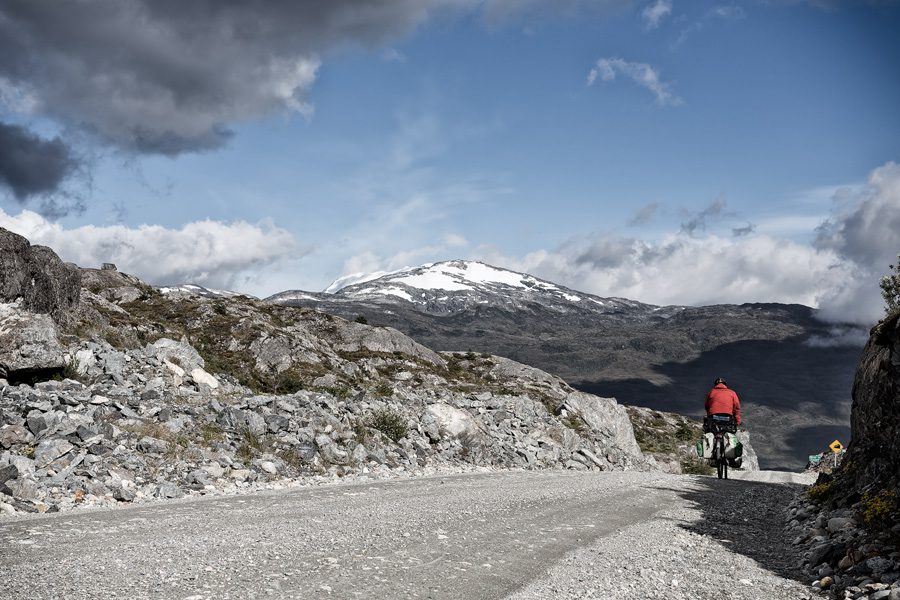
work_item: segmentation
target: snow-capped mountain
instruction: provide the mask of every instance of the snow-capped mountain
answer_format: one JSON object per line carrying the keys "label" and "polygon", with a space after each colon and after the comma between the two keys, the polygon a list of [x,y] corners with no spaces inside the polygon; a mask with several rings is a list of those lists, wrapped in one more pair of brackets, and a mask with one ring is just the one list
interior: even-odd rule
{"label": "snow-capped mountain", "polygon": [[[849,392],[860,347],[841,345],[830,335],[830,326],[816,319],[816,310],[801,305],[767,304],[719,305],[701,307],[655,306],[621,298],[606,298],[577,291],[536,277],[472,261],[453,260],[369,276],[354,276],[337,281],[324,292],[288,291],[269,297],[267,301],[312,308],[352,320],[364,317],[369,324],[394,327],[434,350],[487,352],[505,356],[559,375],[575,386],[599,395],[616,397],[620,402],[688,414],[702,413],[704,397],[716,375],[726,377],[742,396],[764,467],[801,467],[806,456],[834,439],[848,436]],[[816,341],[834,339],[832,346]]]}
{"label": "snow-capped mountain", "polygon": [[[341,303],[400,304],[428,314],[446,316],[476,309],[480,307],[511,311],[532,310],[537,307],[560,313],[572,312],[604,314],[642,314],[660,310],[660,308],[621,298],[603,298],[573,290],[530,275],[496,267],[477,261],[454,260],[445,262],[433,263],[369,277],[352,276],[352,283],[345,278],[340,279],[328,287],[324,293],[313,293],[293,290],[273,295],[266,300],[283,304]],[[680,307],[668,307],[666,313],[677,311]]]}
{"label": "snow-capped mountain", "polygon": [[226,298],[244,295],[250,297],[246,294],[242,294],[234,291],[213,289],[194,284],[179,284],[181,285],[162,287],[158,288],[160,292],[166,295],[177,294],[197,295],[209,298]]}

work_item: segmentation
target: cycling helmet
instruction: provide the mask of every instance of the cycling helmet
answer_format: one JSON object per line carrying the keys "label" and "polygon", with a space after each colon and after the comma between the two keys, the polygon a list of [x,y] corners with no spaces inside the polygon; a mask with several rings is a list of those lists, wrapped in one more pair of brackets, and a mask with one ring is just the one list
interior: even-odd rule
{"label": "cycling helmet", "polygon": [[727,385],[727,384],[724,378],[720,377],[717,377],[714,383],[714,385],[723,384],[723,385]]}

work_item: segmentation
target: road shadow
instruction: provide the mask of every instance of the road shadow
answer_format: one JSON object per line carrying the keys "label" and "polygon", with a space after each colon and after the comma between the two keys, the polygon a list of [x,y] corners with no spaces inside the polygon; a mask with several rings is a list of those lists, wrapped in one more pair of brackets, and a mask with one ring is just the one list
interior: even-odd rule
{"label": "road shadow", "polygon": [[798,484],[778,484],[741,480],[721,480],[711,477],[694,477],[696,484],[687,489],[678,489],[674,491],[701,511],[701,518],[697,521],[679,525],[684,529],[713,539],[735,553],[743,554],[757,562],[761,567],[782,577],[806,583],[797,565],[799,557],[791,545],[792,538],[784,531],[784,512],[798,490],[804,487]]}

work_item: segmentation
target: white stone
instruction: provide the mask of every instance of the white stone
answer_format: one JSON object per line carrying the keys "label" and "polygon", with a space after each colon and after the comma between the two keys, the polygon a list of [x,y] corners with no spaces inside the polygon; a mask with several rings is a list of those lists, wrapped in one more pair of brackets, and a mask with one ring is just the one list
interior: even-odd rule
{"label": "white stone", "polygon": [[448,435],[454,437],[458,437],[464,434],[475,434],[480,432],[480,428],[472,415],[466,411],[452,406],[445,403],[436,403],[427,407],[426,411],[426,415],[430,415],[434,419],[443,435]]}
{"label": "white stone", "polygon": [[185,372],[183,368],[167,359],[163,359],[164,364],[175,376],[179,378],[184,378]]}
{"label": "white stone", "polygon": [[216,389],[219,387],[219,383],[216,378],[205,371],[204,369],[197,367],[191,371],[191,376],[197,384],[206,385],[212,389]]}
{"label": "white stone", "polygon": [[80,375],[85,375],[91,367],[95,365],[97,361],[92,350],[88,349],[81,349],[75,353],[74,358],[77,371]]}
{"label": "white stone", "polygon": [[215,478],[219,478],[223,477],[224,473],[224,468],[217,464],[210,464],[202,467],[209,475]]}

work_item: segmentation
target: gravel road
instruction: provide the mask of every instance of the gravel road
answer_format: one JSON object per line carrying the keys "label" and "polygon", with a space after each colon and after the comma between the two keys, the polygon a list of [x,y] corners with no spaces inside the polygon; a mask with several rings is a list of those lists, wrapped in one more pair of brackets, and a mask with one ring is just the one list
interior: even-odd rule
{"label": "gravel road", "polygon": [[0,597],[13,599],[152,598],[178,599],[279,598],[429,598],[436,599],[515,598],[521,600],[543,598],[803,598],[808,589],[793,580],[782,534],[782,511],[793,491],[784,484],[638,473],[504,472],[371,482],[164,503],[123,509],[49,515],[0,523]]}

